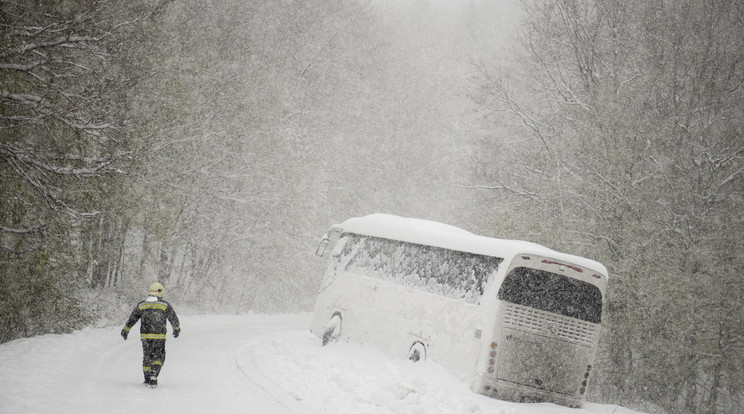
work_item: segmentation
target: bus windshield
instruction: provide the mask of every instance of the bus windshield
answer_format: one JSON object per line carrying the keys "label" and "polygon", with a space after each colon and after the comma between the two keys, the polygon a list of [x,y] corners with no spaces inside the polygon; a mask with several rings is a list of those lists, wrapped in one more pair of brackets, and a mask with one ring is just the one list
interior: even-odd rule
{"label": "bus windshield", "polygon": [[499,299],[509,302],[574,318],[594,323],[601,323],[602,297],[600,289],[596,286],[586,282],[550,272],[524,267],[515,267],[506,277],[498,294]]}

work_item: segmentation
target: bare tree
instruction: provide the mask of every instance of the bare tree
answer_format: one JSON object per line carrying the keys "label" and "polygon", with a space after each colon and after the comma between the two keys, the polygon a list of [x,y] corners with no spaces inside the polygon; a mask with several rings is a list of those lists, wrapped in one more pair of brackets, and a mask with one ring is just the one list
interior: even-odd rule
{"label": "bare tree", "polygon": [[[104,1],[53,1],[21,2],[1,1],[0,6],[0,74],[0,192],[2,203],[0,226],[2,288],[11,300],[3,302],[2,317],[12,319],[11,328],[0,335],[0,340],[58,329],[67,330],[88,319],[86,313],[76,298],[76,291],[83,285],[102,285],[115,264],[116,241],[121,235],[110,226],[122,226],[122,210],[116,200],[126,179],[126,167],[133,158],[133,148],[124,127],[125,99],[128,88],[136,80],[123,62],[122,47],[142,16],[148,15],[136,2],[121,8]],[[65,304],[64,313],[42,304],[51,297]],[[106,267],[101,273],[96,267]]]}
{"label": "bare tree", "polygon": [[[628,403],[642,399],[674,411],[719,412],[739,407],[744,389],[740,386],[742,326],[735,316],[741,308],[741,275],[733,270],[744,263],[741,252],[743,160],[742,153],[744,58],[741,46],[743,4],[739,2],[637,2],[556,0],[548,2],[526,2],[523,66],[500,73],[484,66],[479,101],[504,123],[521,126],[519,146],[500,144],[499,149],[513,156],[502,164],[511,167],[483,175],[493,189],[519,196],[529,208],[521,232],[534,231],[544,242],[596,257],[607,264],[612,274],[597,398]],[[529,217],[540,217],[538,225]]]}

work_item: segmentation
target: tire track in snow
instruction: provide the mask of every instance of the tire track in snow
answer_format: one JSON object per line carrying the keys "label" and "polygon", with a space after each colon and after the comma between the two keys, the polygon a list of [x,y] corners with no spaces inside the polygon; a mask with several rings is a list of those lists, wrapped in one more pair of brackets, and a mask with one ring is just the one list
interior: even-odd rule
{"label": "tire track in snow", "polygon": [[236,349],[235,359],[235,363],[237,367],[248,380],[257,388],[264,392],[278,403],[285,407],[289,412],[299,414],[314,414],[308,407],[300,403],[297,398],[288,393],[261,372],[255,360],[255,354],[254,349],[261,340],[261,338],[257,338],[250,341]]}

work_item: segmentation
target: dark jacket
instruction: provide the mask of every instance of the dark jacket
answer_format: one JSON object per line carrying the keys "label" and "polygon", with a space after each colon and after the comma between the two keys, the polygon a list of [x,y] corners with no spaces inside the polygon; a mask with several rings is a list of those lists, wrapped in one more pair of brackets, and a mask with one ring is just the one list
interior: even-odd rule
{"label": "dark jacket", "polygon": [[140,326],[141,339],[166,339],[167,327],[166,320],[169,321],[174,331],[173,333],[174,337],[178,336],[180,332],[180,327],[178,318],[172,306],[166,301],[161,298],[151,296],[139,303],[132,312],[123,330],[128,333],[137,321],[141,319],[141,328]]}

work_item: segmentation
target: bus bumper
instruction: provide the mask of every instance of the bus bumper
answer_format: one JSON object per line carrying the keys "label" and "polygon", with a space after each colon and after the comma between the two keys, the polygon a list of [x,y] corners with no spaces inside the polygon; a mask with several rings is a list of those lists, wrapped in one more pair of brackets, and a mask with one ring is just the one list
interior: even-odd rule
{"label": "bus bumper", "polygon": [[562,393],[553,392],[549,390],[543,389],[501,380],[483,378],[474,384],[473,391],[486,396],[506,401],[525,403],[533,403],[548,402],[572,408],[580,408],[584,402],[584,398],[576,395],[570,395]]}

